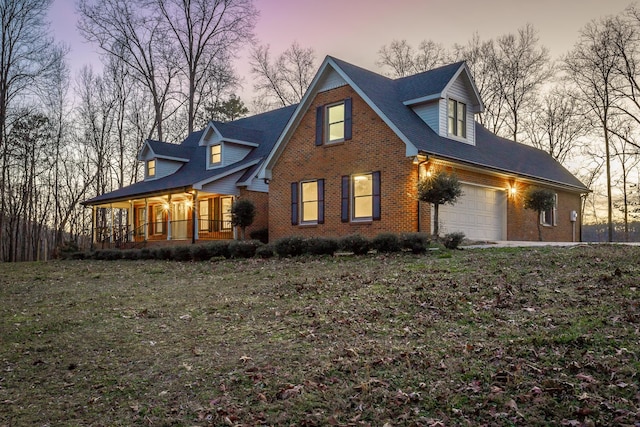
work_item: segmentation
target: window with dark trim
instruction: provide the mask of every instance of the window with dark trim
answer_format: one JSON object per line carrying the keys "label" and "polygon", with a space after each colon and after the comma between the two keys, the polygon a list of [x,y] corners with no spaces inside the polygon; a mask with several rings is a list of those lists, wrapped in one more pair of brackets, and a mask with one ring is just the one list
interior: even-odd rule
{"label": "window with dark trim", "polygon": [[462,138],[466,138],[466,104],[449,98],[448,103],[448,132],[450,135]]}
{"label": "window with dark trim", "polygon": [[295,182],[291,184],[291,219],[292,225],[305,224],[320,224],[324,223],[324,179],[303,181],[299,183]]}
{"label": "window with dark trim", "polygon": [[198,213],[199,231],[211,231],[211,199],[198,200]]}
{"label": "window with dark trim", "polygon": [[321,145],[328,143],[334,143],[352,139],[352,101],[350,97],[340,102],[329,104],[317,107],[316,112],[316,136],[315,145]]}
{"label": "window with dark trim", "polygon": [[342,187],[341,218],[342,222],[355,221],[381,220],[380,174],[379,171],[370,173],[358,174],[342,177]]}
{"label": "window with dark trim", "polygon": [[551,208],[541,212],[540,215],[540,224],[547,226],[557,226],[557,194],[554,194],[554,206]]}

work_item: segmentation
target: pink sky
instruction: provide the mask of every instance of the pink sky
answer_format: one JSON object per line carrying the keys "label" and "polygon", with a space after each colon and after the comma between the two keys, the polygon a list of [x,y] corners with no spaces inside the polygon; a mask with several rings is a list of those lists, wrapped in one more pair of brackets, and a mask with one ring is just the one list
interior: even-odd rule
{"label": "pink sky", "polygon": [[[605,15],[618,13],[631,4],[631,0],[440,0],[323,0],[254,0],[260,14],[255,33],[261,44],[270,44],[274,57],[296,41],[303,47],[314,47],[319,65],[325,55],[331,55],[363,67],[376,70],[377,53],[381,46],[395,39],[405,39],[416,47],[423,39],[430,39],[448,48],[454,43],[465,44],[477,30],[482,40],[513,32],[530,22],[539,32],[541,43],[549,48],[554,59],[565,53],[577,42],[578,30],[591,20]],[[82,41],[76,30],[75,0],[54,0],[50,18],[56,39],[67,43],[72,48],[69,57],[73,75],[86,63],[93,63],[98,67],[96,49]],[[242,52],[236,68],[246,78],[241,97],[248,105],[251,100],[251,79],[248,75],[246,52]]]}

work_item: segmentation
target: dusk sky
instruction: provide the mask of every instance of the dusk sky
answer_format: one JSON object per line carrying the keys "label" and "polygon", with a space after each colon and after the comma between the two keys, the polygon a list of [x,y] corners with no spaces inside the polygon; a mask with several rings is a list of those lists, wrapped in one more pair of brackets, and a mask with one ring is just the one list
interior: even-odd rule
{"label": "dusk sky", "polygon": [[[368,0],[254,0],[260,14],[255,31],[260,44],[270,44],[273,57],[280,53],[296,41],[304,48],[311,47],[315,49],[317,64],[321,62],[325,55],[331,55],[366,68],[377,70],[375,63],[379,48],[395,39],[405,39],[416,48],[423,39],[430,39],[448,48],[455,43],[465,44],[477,30],[483,40],[514,32],[529,22],[538,30],[541,43],[550,49],[552,57],[556,58],[568,51],[577,41],[579,30],[590,21],[599,17],[618,13],[631,4],[633,0],[457,0],[406,0],[390,1]],[[69,57],[73,76],[84,63],[93,63],[99,68],[94,47],[83,42],[76,28],[75,0],[54,0],[50,18],[55,38],[66,43],[72,48]],[[244,76],[244,94],[251,94],[251,79],[248,75],[247,55],[243,50],[236,64],[239,73]],[[247,104],[251,99],[244,99]]]}

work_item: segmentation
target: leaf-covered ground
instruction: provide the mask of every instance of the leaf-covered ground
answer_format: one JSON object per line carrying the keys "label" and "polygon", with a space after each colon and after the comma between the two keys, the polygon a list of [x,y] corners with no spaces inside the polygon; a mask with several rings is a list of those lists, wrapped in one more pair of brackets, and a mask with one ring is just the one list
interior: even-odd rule
{"label": "leaf-covered ground", "polygon": [[191,263],[136,261],[73,261],[0,265],[0,425],[96,425],[380,425],[446,426],[451,425],[638,425],[640,421],[640,248],[620,246],[583,246],[564,248],[464,250],[441,254],[258,260]]}

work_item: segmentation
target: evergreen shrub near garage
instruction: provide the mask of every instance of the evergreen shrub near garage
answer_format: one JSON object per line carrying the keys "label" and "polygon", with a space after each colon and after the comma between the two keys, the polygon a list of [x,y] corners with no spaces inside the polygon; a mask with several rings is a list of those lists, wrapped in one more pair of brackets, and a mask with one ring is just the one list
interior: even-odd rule
{"label": "evergreen shrub near garage", "polygon": [[363,255],[368,253],[371,247],[371,242],[360,234],[354,234],[343,237],[339,241],[339,245],[340,249],[347,252],[351,252],[356,255]]}
{"label": "evergreen shrub near garage", "polygon": [[374,237],[371,243],[372,248],[376,250],[377,252],[386,253],[400,252],[402,249],[400,238],[396,234],[390,233],[381,233]]}
{"label": "evergreen shrub near garage", "polygon": [[339,247],[338,240],[333,238],[314,237],[307,240],[307,253],[314,255],[329,255],[333,256]]}
{"label": "evergreen shrub near garage", "polygon": [[405,233],[400,236],[400,241],[402,248],[410,251],[414,254],[420,254],[425,252],[429,247],[431,240],[431,236],[426,233]]}

